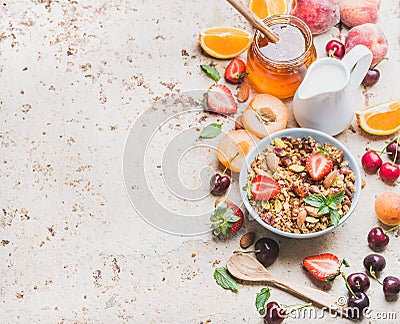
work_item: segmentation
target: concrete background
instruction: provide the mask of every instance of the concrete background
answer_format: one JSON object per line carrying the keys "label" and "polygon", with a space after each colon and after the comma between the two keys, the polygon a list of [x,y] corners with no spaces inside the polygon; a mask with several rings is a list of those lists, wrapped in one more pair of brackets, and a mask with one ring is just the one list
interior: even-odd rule
{"label": "concrete background", "polygon": [[[253,303],[261,285],[240,284],[239,293],[226,291],[216,285],[212,276],[215,267],[223,265],[233,250],[237,249],[240,236],[249,230],[256,230],[258,237],[269,236],[278,240],[281,248],[280,258],[269,268],[271,272],[307,286],[316,286],[300,265],[305,256],[329,251],[347,259],[352,267],[346,273],[363,271],[362,258],[371,251],[366,244],[366,236],[370,228],[378,224],[373,209],[374,196],[384,191],[399,191],[399,186],[386,186],[375,176],[366,176],[366,185],[355,213],[344,225],[322,238],[303,241],[279,238],[249,220],[239,234],[226,241],[215,240],[210,234],[192,237],[171,236],[152,227],[137,215],[126,194],[121,165],[126,138],[138,115],[158,100],[187,90],[208,88],[210,82],[201,71],[198,65],[214,63],[221,72],[228,62],[211,58],[203,54],[198,44],[199,30],[214,26],[235,26],[251,31],[251,27],[224,1],[146,1],[2,0],[0,4],[0,179],[0,323],[111,323],[124,321],[138,323],[218,323],[261,322]],[[398,97],[399,49],[399,1],[383,1],[378,24],[385,32],[389,41],[389,60],[379,67],[383,78],[372,89],[360,89],[356,99],[363,106]],[[349,147],[358,159],[367,147],[380,148],[388,138],[377,138],[364,134],[354,122],[353,127],[337,137]],[[387,303],[378,284],[373,282],[368,292],[374,317],[380,312],[397,311],[397,322],[400,317],[399,302]],[[392,232],[390,243],[384,253],[388,264],[383,275],[399,275],[399,238]],[[335,28],[324,35],[316,37],[315,42],[320,56],[324,56],[324,43],[333,36],[343,37],[347,30]],[[271,299],[287,304],[297,303],[297,299],[274,288]],[[346,295],[344,283],[338,279],[331,287],[324,285],[334,296]],[[305,322],[342,322],[325,314],[325,318]],[[364,322],[392,323],[396,320],[365,319]],[[216,157],[210,154],[210,166],[217,166]],[[233,190],[239,190],[234,182]]]}

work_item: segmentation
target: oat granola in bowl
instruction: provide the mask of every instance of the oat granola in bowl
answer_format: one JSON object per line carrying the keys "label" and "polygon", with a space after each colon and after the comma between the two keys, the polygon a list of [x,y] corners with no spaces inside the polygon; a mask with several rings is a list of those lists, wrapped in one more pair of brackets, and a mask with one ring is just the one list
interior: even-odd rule
{"label": "oat granola in bowl", "polygon": [[260,141],[247,156],[240,173],[239,182],[243,201],[250,214],[264,227],[283,236],[297,238],[310,238],[325,234],[344,222],[353,212],[358,201],[361,188],[361,178],[359,169],[355,160],[347,148],[335,138],[319,131],[302,128],[292,128],[274,133]]}

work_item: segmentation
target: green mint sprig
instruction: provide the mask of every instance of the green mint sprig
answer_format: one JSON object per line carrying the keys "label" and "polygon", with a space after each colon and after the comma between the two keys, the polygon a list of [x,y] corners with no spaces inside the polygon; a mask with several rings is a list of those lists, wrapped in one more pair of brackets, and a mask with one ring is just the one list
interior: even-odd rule
{"label": "green mint sprig", "polygon": [[225,267],[219,267],[214,270],[214,278],[216,281],[216,283],[225,289],[228,289],[234,292],[238,291],[238,286],[236,281],[231,275]]}
{"label": "green mint sprig", "polygon": [[325,197],[321,195],[312,194],[304,198],[304,201],[308,204],[314,207],[319,208],[317,213],[323,215],[329,213],[331,221],[334,227],[338,226],[341,218],[337,208],[344,198],[345,192],[343,189],[342,191],[336,194],[330,195],[332,196]]}
{"label": "green mint sprig", "polygon": [[262,288],[257,294],[256,296],[255,305],[260,315],[264,315],[265,313],[265,305],[268,300],[270,297],[270,288]]}

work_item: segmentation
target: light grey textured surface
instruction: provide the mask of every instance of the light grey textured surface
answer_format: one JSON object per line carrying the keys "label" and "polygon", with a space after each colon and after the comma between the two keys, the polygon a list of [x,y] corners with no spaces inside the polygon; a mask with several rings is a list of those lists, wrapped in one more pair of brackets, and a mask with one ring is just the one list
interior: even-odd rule
{"label": "light grey textured surface", "polygon": [[[0,322],[89,323],[110,323],[124,321],[139,323],[261,322],[254,306],[255,295],[261,286],[241,285],[237,294],[218,288],[212,276],[214,267],[224,264],[229,255],[238,247],[239,234],[228,241],[214,240],[210,234],[189,238],[167,235],[150,226],[134,212],[125,191],[121,166],[125,141],[136,117],[156,100],[182,91],[209,87],[210,82],[200,70],[199,65],[214,63],[221,72],[228,61],[213,59],[201,53],[198,43],[198,33],[202,28],[231,25],[251,31],[251,27],[224,1],[131,1],[3,0],[0,4],[0,208]],[[399,191],[399,185],[390,187],[381,183],[376,176],[366,176],[367,183],[355,213],[344,225],[327,236],[307,241],[283,239],[269,233],[254,222],[247,222],[240,235],[253,228],[260,236],[267,235],[279,240],[281,248],[280,258],[269,269],[300,284],[315,286],[301,267],[301,260],[308,255],[328,251],[347,258],[351,265],[350,271],[363,271],[362,259],[370,250],[366,243],[367,230],[378,224],[373,209],[374,196],[384,191]],[[381,81],[372,89],[359,92],[358,99],[363,106],[398,97],[399,51],[399,4],[397,0],[382,1],[379,24],[388,36],[390,60],[380,65]],[[355,134],[350,129],[337,137],[359,158],[366,147],[381,148],[386,139],[367,136],[354,124]],[[374,281],[368,293],[374,313],[399,310],[399,303],[385,303],[380,285]],[[388,262],[384,274],[399,276],[399,239],[392,234],[390,243],[384,254]],[[323,56],[325,41],[340,33],[335,27],[330,32],[316,38],[317,51]],[[271,298],[285,304],[298,302],[295,298],[274,288]],[[338,279],[329,291],[339,297],[345,294],[344,283]],[[316,322],[335,321],[326,316]],[[216,157],[211,155],[210,164],[216,166]],[[365,322],[396,322],[365,319]]]}

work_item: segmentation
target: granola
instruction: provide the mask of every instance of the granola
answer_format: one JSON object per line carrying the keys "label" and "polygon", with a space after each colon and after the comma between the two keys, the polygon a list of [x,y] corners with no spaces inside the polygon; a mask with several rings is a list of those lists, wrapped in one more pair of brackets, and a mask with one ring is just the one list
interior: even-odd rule
{"label": "granola", "polygon": [[[278,182],[281,188],[280,192],[274,197],[266,201],[255,200],[248,189],[248,196],[250,204],[265,222],[279,230],[292,233],[301,234],[312,233],[324,230],[333,225],[329,214],[319,214],[318,209],[305,203],[304,198],[312,194],[328,197],[343,191],[345,194],[343,199],[336,209],[341,218],[348,212],[351,206],[355,190],[355,175],[348,162],[344,160],[344,152],[335,146],[326,143],[322,145],[309,136],[301,138],[284,137],[275,139],[264,151],[258,154],[248,169],[248,179],[249,185],[257,175],[266,175]],[[307,157],[312,153],[322,149],[333,161],[333,168],[326,176],[319,180],[313,180],[307,171],[306,166]]]}

